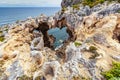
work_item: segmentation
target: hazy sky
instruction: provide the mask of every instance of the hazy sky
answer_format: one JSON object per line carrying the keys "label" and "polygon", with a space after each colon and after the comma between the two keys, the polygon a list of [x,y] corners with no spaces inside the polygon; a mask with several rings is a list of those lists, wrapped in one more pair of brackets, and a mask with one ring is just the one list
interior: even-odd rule
{"label": "hazy sky", "polygon": [[48,6],[53,7],[59,7],[61,3],[62,0],[0,0],[0,7],[29,7],[27,6],[32,7],[50,7]]}

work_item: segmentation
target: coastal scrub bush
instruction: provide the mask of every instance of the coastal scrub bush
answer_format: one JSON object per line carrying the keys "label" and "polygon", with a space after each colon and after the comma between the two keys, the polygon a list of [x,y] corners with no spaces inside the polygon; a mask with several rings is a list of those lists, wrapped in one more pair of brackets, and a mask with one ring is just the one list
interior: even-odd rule
{"label": "coastal scrub bush", "polygon": [[120,13],[120,10],[116,11],[119,13]]}
{"label": "coastal scrub bush", "polygon": [[41,80],[41,76],[37,76],[39,77],[35,78],[35,80]]}
{"label": "coastal scrub bush", "polygon": [[0,77],[1,77],[4,71],[3,72],[2,67],[4,63],[4,62],[0,60]]}
{"label": "coastal scrub bush", "polygon": [[8,31],[8,28],[7,28],[3,31]]}
{"label": "coastal scrub bush", "polygon": [[79,4],[74,4],[76,5],[72,5],[73,9],[79,10],[80,8],[79,9]]}
{"label": "coastal scrub bush", "polygon": [[97,53],[97,48],[94,46],[90,46],[89,49],[90,52],[95,53],[88,59],[94,59],[99,56],[98,51]]}
{"label": "coastal scrub bush", "polygon": [[120,3],[120,0],[83,0],[83,5],[89,5],[87,6],[93,7],[98,4],[100,3],[104,3],[106,1],[110,2],[115,1],[116,1]]}
{"label": "coastal scrub bush", "polygon": [[5,39],[4,36],[0,36],[0,40],[2,43]]}
{"label": "coastal scrub bush", "polygon": [[109,71],[103,72],[102,73],[103,76],[108,80],[120,80],[120,62],[113,62],[112,67]]}
{"label": "coastal scrub bush", "polygon": [[62,7],[62,10],[60,11],[64,12],[68,9],[66,7]]}
{"label": "coastal scrub bush", "polygon": [[77,47],[83,45],[79,42],[74,42],[74,45]]}
{"label": "coastal scrub bush", "polygon": [[83,5],[87,5],[91,7],[92,7],[98,4],[99,3],[104,3],[105,0],[84,0],[83,3]]}
{"label": "coastal scrub bush", "polygon": [[2,31],[0,31],[0,34],[2,34]]}
{"label": "coastal scrub bush", "polygon": [[29,77],[25,75],[22,76],[17,79],[20,80],[33,80],[33,77]]}
{"label": "coastal scrub bush", "polygon": [[111,80],[120,80],[120,78],[112,77],[114,78],[108,79]]}
{"label": "coastal scrub bush", "polygon": [[92,46],[90,46],[89,49],[90,52],[94,52],[98,49],[96,47]]}

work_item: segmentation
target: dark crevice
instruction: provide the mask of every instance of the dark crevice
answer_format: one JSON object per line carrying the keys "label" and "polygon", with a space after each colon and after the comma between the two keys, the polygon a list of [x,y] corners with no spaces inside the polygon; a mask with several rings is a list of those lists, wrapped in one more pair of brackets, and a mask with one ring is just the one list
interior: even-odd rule
{"label": "dark crevice", "polygon": [[120,44],[120,28],[118,23],[117,25],[113,32],[113,37],[111,38],[116,39]]}

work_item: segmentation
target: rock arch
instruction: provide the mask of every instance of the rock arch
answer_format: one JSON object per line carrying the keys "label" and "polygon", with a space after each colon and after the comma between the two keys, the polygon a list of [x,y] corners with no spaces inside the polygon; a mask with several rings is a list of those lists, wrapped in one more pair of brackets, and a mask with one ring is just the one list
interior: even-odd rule
{"label": "rock arch", "polygon": [[67,22],[65,17],[64,17],[59,20],[55,20],[54,18],[55,24],[54,25],[50,25],[53,24],[46,21],[40,21],[38,24],[38,28],[35,30],[41,31],[43,35],[44,42],[44,46],[47,47],[52,48],[50,49],[54,49],[53,43],[55,42],[55,37],[53,35],[49,35],[48,33],[48,29],[49,30],[53,28],[57,27],[61,29],[65,27],[67,27],[66,33],[67,32],[69,36],[69,39],[67,40],[73,41],[77,38],[76,37],[75,33],[74,28],[71,27]]}

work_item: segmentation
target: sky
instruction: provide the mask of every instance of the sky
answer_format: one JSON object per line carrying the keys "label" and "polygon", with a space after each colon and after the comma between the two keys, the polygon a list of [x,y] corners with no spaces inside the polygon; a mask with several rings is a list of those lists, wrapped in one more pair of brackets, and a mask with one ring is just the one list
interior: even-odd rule
{"label": "sky", "polygon": [[0,0],[0,7],[60,7],[61,1],[63,0]]}

